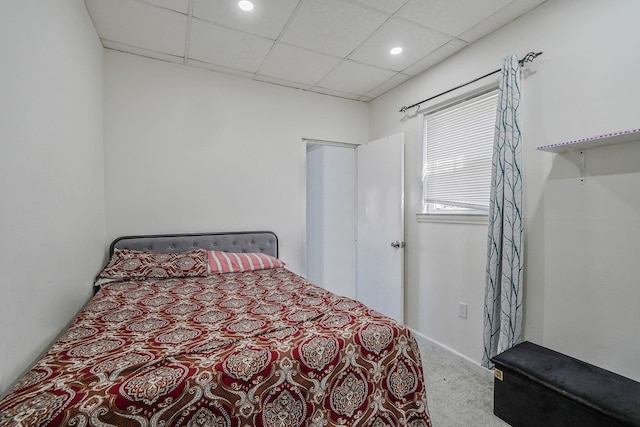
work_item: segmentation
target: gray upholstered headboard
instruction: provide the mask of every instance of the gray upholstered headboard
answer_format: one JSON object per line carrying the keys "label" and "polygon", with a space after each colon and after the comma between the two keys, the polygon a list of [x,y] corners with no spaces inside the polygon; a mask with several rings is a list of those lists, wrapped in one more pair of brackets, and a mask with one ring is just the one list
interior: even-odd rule
{"label": "gray upholstered headboard", "polygon": [[267,231],[249,232],[206,233],[194,234],[156,235],[125,236],[116,239],[111,243],[109,254],[113,254],[114,249],[127,249],[160,252],[183,252],[199,248],[204,249],[231,252],[259,252],[278,257],[278,239],[274,232]]}

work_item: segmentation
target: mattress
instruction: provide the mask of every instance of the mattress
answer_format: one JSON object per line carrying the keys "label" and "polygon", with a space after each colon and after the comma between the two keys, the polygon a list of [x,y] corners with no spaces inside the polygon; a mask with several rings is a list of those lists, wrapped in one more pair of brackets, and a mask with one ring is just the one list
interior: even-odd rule
{"label": "mattress", "polygon": [[208,251],[206,271],[182,274],[200,268],[183,260],[174,264],[175,269],[156,270],[127,261],[137,274],[104,280],[101,288],[48,351],[0,402],[0,425],[5,426],[234,426],[431,426],[418,346],[406,327],[352,299],[335,295],[309,282],[279,264],[229,262],[229,267],[211,271],[212,251]]}

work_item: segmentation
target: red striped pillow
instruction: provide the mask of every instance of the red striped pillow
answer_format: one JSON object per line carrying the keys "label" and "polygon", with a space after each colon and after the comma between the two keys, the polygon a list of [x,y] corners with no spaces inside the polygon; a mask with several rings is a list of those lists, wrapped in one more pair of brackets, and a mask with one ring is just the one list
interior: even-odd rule
{"label": "red striped pillow", "polygon": [[276,268],[285,266],[286,264],[278,259],[269,255],[258,253],[236,253],[217,251],[208,251],[209,269],[210,273],[219,273],[238,272]]}

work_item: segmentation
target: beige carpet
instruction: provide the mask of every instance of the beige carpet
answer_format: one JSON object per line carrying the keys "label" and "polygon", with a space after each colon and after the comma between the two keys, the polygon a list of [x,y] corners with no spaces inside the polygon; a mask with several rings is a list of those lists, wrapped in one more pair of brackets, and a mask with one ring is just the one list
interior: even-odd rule
{"label": "beige carpet", "polygon": [[480,368],[471,366],[468,362],[445,350],[416,337],[419,344],[424,370],[429,410],[434,427],[504,427],[509,425],[493,415],[493,378],[487,373],[480,372]]}

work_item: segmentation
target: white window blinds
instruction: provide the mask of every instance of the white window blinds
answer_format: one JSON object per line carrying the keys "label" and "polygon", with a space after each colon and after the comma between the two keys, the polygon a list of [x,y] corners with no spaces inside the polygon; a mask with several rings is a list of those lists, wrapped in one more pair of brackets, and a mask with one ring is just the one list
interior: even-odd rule
{"label": "white window blinds", "polygon": [[490,198],[490,181],[495,122],[498,92],[494,91],[444,109],[425,115],[423,157],[423,189],[424,211],[432,213],[439,212],[473,213],[475,211],[487,212]]}

